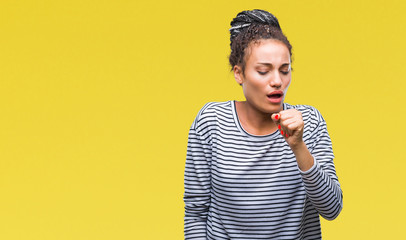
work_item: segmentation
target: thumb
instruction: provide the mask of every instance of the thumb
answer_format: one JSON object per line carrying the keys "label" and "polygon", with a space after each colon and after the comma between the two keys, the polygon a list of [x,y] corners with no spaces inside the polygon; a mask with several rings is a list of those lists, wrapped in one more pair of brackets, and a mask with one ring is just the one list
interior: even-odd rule
{"label": "thumb", "polygon": [[279,123],[280,119],[280,113],[275,113],[271,115],[272,120],[276,123]]}

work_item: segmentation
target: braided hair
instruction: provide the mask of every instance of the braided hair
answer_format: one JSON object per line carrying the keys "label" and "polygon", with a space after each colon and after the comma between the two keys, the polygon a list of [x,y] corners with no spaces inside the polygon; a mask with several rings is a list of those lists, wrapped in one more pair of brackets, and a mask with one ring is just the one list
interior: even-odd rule
{"label": "braided hair", "polygon": [[291,57],[292,55],[292,47],[287,38],[283,33],[276,17],[270,13],[266,11],[258,9],[256,9],[249,11],[243,11],[237,14],[237,16],[231,21],[230,35],[230,42],[231,52],[229,58],[229,60],[232,70],[236,64],[242,67],[242,71],[244,74],[245,66],[245,59],[249,54],[249,49],[248,47],[251,42],[258,42],[263,39],[273,39],[278,40],[285,44],[288,49]]}

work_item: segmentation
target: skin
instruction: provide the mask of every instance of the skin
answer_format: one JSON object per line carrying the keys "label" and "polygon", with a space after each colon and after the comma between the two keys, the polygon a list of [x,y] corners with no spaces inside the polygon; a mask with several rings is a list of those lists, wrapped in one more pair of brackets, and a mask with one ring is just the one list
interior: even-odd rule
{"label": "skin", "polygon": [[[288,48],[282,42],[272,39],[263,39],[256,43],[252,42],[248,47],[245,62],[245,73],[242,72],[242,67],[237,65],[233,68],[235,79],[242,87],[246,100],[241,102],[236,102],[236,109],[241,123],[245,130],[254,135],[267,135],[279,130],[295,155],[300,170],[305,171],[309,170],[314,164],[314,160],[303,140],[303,134],[304,124],[301,113],[295,109],[283,110],[283,101],[291,81],[291,72],[290,67],[291,61]],[[266,95],[277,90],[284,92],[281,103],[271,103]]]}

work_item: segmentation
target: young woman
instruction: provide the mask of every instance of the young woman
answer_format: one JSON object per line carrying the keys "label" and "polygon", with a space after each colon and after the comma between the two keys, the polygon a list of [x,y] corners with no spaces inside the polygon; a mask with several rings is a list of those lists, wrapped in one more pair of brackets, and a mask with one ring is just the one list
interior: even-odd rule
{"label": "young woman", "polygon": [[327,130],[325,121],[317,109],[306,105],[292,105],[283,102],[291,80],[291,45],[282,31],[277,20],[271,13],[261,10],[253,10],[240,12],[231,23],[231,53],[229,59],[237,83],[241,85],[246,101],[209,102],[201,109],[191,127],[189,135],[185,173],[185,219],[184,232],[187,239],[321,239],[321,233],[319,215],[329,220],[336,219],[342,208],[342,192],[335,171],[331,141]]}

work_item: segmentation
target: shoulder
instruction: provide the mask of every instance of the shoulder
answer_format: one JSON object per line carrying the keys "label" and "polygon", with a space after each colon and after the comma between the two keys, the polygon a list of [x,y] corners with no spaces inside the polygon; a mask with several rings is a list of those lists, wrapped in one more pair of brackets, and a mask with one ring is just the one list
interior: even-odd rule
{"label": "shoulder", "polygon": [[209,102],[204,105],[199,111],[192,125],[192,128],[198,129],[199,128],[205,127],[211,124],[215,121],[217,120],[219,115],[224,116],[232,116],[232,101],[226,101],[222,102]]}
{"label": "shoulder", "polygon": [[301,112],[304,124],[304,131],[303,138],[312,153],[314,146],[315,142],[321,135],[328,136],[327,126],[325,121],[319,110],[312,106],[306,105],[291,105],[287,104],[287,109],[296,109]]}

